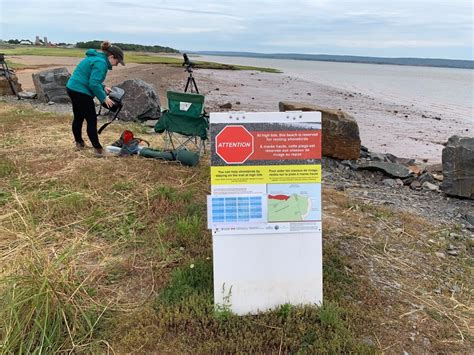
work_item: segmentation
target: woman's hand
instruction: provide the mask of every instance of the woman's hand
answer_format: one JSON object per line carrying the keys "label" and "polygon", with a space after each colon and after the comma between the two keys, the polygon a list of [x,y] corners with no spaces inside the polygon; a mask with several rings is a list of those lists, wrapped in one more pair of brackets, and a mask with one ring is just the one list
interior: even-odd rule
{"label": "woman's hand", "polygon": [[112,100],[107,96],[104,101],[105,105],[109,108],[110,108],[114,105],[114,101]]}
{"label": "woman's hand", "polygon": [[112,91],[110,87],[106,86],[105,85],[104,89],[107,94],[110,94],[111,90]]}

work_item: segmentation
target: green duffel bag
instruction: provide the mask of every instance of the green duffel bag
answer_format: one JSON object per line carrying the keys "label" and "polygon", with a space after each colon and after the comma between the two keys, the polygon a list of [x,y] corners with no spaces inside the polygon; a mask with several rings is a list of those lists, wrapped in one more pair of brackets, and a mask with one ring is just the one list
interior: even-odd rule
{"label": "green duffel bag", "polygon": [[140,150],[139,155],[148,158],[161,159],[169,161],[178,161],[182,164],[188,166],[194,166],[198,165],[199,161],[199,156],[197,153],[186,150],[163,151],[150,148],[144,148]]}

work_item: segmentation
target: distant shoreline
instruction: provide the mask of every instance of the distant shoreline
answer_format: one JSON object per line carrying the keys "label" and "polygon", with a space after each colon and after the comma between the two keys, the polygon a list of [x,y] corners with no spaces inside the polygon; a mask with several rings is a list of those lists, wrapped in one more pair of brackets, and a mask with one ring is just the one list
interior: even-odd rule
{"label": "distant shoreline", "polygon": [[321,55],[303,54],[289,53],[285,54],[279,53],[270,54],[249,52],[203,51],[188,51],[191,53],[202,55],[213,55],[218,56],[241,57],[275,59],[298,60],[330,62],[369,64],[396,65],[407,66],[418,66],[444,68],[467,69],[474,69],[474,60],[441,59],[433,58],[392,58],[376,57],[356,56],[334,55]]}

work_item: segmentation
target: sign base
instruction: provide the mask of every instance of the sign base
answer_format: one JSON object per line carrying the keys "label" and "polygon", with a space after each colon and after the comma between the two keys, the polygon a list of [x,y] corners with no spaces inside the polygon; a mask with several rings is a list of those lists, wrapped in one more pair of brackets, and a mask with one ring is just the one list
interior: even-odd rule
{"label": "sign base", "polygon": [[321,305],[323,300],[322,289],[322,248],[321,233],[293,233],[272,235],[264,234],[242,235],[235,236],[219,235],[213,235],[214,271],[214,301],[218,310],[229,310],[239,315],[254,314],[275,308],[286,303],[294,305],[307,304]]}

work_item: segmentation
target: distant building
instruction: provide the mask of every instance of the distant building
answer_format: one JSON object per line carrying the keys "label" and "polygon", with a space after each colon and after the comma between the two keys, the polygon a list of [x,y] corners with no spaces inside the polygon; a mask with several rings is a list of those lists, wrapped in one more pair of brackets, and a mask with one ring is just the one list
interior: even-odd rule
{"label": "distant building", "polygon": [[33,42],[29,40],[21,40],[19,44],[22,45],[33,45]]}

